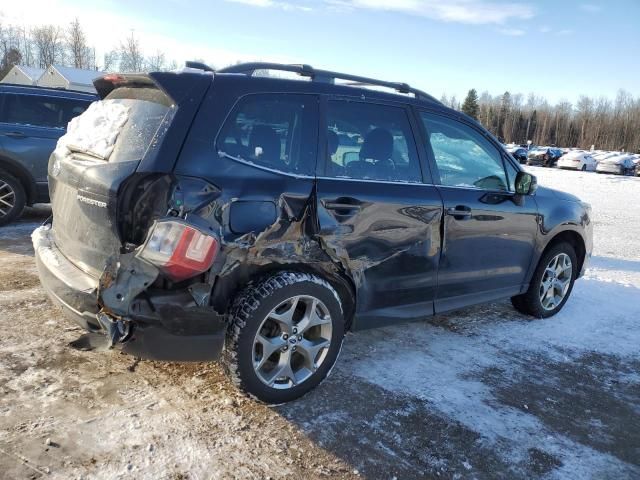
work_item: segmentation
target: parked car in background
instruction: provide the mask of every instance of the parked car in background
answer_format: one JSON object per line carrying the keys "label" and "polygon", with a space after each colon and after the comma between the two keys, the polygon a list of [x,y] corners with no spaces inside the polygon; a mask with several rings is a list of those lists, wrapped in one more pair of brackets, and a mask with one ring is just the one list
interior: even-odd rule
{"label": "parked car in background", "polygon": [[595,170],[599,173],[605,173],[621,175],[631,175],[635,174],[636,166],[634,163],[634,156],[626,153],[607,158],[599,162]]}
{"label": "parked car in background", "polygon": [[[112,74],[94,82],[102,99],[74,121],[51,157],[49,165],[53,218],[32,234],[40,280],[49,294],[82,328],[103,334],[106,345],[145,358],[202,361],[220,359],[236,385],[256,398],[275,404],[298,398],[322,382],[336,361],[347,331],[418,320],[473,304],[509,297],[517,310],[541,319],[559,312],[570,296],[574,281],[581,276],[592,252],[591,208],[574,196],[540,186],[480,124],[409,85],[314,69],[310,65],[239,64],[222,70]],[[253,76],[263,70],[294,72],[311,81]],[[347,79],[359,86],[336,85],[336,80]],[[96,130],[96,115],[104,120]]]}
{"label": "parked car in background", "polygon": [[527,160],[528,149],[518,146],[514,146],[512,147],[508,147],[507,150],[520,164],[525,164]]}
{"label": "parked car in background", "polygon": [[571,169],[585,171],[595,171],[598,162],[595,160],[589,152],[581,151],[571,151],[561,157],[557,162],[557,166],[562,169]]}
{"label": "parked car in background", "polygon": [[536,147],[528,152],[527,159],[527,165],[534,166],[540,166],[551,167],[555,166],[558,160],[563,154],[561,149],[553,147]]}
{"label": "parked car in background", "polygon": [[68,122],[76,116],[84,112],[91,102],[98,98],[94,94],[40,87],[0,84],[0,225],[6,224],[19,217],[25,206],[40,202],[48,202],[47,168],[49,157],[56,145],[58,138],[64,134]]}
{"label": "parked car in background", "polygon": [[616,152],[607,151],[605,152],[600,152],[596,154],[593,155],[593,158],[597,161],[595,162],[599,162],[608,158],[614,157],[622,154],[622,152],[614,151]]}

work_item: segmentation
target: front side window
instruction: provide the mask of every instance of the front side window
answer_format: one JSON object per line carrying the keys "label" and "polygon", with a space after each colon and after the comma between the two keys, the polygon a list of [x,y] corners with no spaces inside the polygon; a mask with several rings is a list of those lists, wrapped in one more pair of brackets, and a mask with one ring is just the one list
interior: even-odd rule
{"label": "front side window", "polygon": [[317,121],[314,106],[317,102],[314,96],[304,95],[268,94],[270,95],[253,95],[246,97],[238,103],[225,123],[218,138],[216,146],[218,151],[259,166],[300,175],[314,175],[315,167]]}
{"label": "front side window", "polygon": [[509,191],[509,186],[500,152],[472,128],[460,122],[441,116],[422,112],[421,117],[428,136],[440,177],[442,185],[449,186],[478,188],[488,190]]}
{"label": "front side window", "polygon": [[5,94],[4,104],[1,121],[5,123],[9,123],[54,128],[65,128],[70,120],[74,117],[84,112],[91,102],[71,99],[51,97],[36,95],[27,95]]}
{"label": "front side window", "polygon": [[327,116],[327,143],[328,153],[326,174],[331,177],[402,182],[421,182],[421,172],[415,143],[406,112],[403,108],[391,106],[358,102],[340,101],[328,101]]}

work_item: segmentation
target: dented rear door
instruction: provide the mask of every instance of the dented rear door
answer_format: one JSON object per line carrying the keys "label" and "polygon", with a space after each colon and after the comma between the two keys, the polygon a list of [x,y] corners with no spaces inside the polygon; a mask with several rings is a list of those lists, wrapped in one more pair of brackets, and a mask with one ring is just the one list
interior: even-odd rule
{"label": "dented rear door", "polygon": [[387,323],[424,318],[433,314],[441,239],[442,201],[436,187],[424,182],[420,157],[415,144],[409,112],[404,106],[365,103],[348,99],[333,99],[326,102],[325,124],[321,129],[327,147],[323,171],[317,181],[317,206],[320,235],[326,247],[352,277],[357,290],[356,328],[367,328]]}

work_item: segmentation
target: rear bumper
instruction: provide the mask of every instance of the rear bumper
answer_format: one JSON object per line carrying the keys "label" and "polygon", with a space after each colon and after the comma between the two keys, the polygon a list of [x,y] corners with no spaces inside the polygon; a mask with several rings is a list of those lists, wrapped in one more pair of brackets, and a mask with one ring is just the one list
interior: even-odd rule
{"label": "rear bumper", "polygon": [[[130,334],[125,341],[113,346],[126,353],[147,359],[177,361],[206,361],[219,359],[224,343],[225,333],[224,317],[208,307],[197,307],[187,290],[174,292],[145,292],[145,300],[133,300],[130,310],[138,312],[123,320],[130,323]],[[97,316],[101,309],[98,299],[98,280],[78,268],[59,251],[52,239],[50,225],[37,228],[32,235],[36,262],[41,282],[51,300],[62,308],[66,316],[89,332],[106,333]]]}

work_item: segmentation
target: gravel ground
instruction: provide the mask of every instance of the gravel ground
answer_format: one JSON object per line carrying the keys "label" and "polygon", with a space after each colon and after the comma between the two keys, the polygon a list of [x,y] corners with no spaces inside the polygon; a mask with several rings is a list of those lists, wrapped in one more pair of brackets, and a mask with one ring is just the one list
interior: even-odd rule
{"label": "gravel ground", "polygon": [[29,234],[50,213],[45,205],[29,211],[20,223],[0,229],[0,452],[0,478],[123,478],[130,479],[281,478],[563,478],[640,478],[640,252],[640,179],[535,169],[541,183],[577,193],[594,205],[596,243],[593,262],[562,313],[551,319],[533,321],[514,312],[507,302],[475,307],[420,323],[350,334],[332,376],[310,395],[290,404],[270,409],[245,398],[232,387],[217,364],[181,364],[140,361],[114,352],[81,352],[68,345],[81,334],[46,298],[37,278]]}

